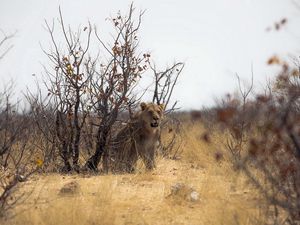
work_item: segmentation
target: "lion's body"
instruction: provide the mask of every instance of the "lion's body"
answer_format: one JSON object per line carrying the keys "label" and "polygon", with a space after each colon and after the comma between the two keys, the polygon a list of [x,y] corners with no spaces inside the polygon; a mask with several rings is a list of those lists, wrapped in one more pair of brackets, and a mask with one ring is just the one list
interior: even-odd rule
{"label": "lion's body", "polygon": [[159,143],[160,133],[160,126],[163,114],[163,106],[150,103],[149,104],[141,103],[142,110],[138,112],[116,136],[113,140],[112,146],[110,150],[110,164],[112,171],[117,172],[133,172],[137,161],[140,156],[146,167],[149,171],[155,167],[155,160],[154,162],[155,153]]}

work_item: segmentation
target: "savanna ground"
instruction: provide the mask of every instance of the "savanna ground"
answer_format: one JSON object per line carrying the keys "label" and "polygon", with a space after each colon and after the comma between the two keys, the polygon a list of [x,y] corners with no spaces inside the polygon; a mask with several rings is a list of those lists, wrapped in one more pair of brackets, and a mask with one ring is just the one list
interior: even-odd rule
{"label": "savanna ground", "polygon": [[[222,150],[222,135],[212,135],[210,144],[203,140],[204,129],[201,123],[189,121],[184,123],[181,133],[182,141],[180,145],[179,153],[175,159],[157,157],[157,167],[154,171],[145,172],[141,163],[136,174],[81,175],[83,174],[64,175],[55,173],[49,174],[37,174],[29,178],[29,180],[20,184],[17,191],[17,195],[23,195],[21,200],[2,223],[7,224],[146,224],[262,224],[265,217],[260,215],[264,214],[260,208],[264,202],[260,198],[257,190],[247,182],[245,175],[233,169],[226,152]],[[194,190],[200,195],[195,199],[189,199],[190,189]],[[179,183],[184,184],[184,188],[177,191],[170,191]]]}
{"label": "savanna ground", "polygon": [[[281,68],[274,81],[270,81],[263,92],[256,94],[253,85],[253,76],[251,86],[243,85],[238,75],[238,93],[225,95],[215,107],[183,115],[172,122],[182,120],[180,129],[171,129],[166,126],[162,134],[163,151],[157,152],[157,167],[152,171],[145,171],[143,163],[139,162],[135,174],[104,174],[106,159],[111,141],[127,114],[131,118],[145,92],[139,92],[137,88],[147,70],[152,78],[148,91],[153,94],[152,103],[165,105],[166,114],[174,112],[173,116],[179,116],[176,111],[176,102],[171,106],[170,100],[178,78],[184,68],[184,63],[176,62],[165,69],[157,69],[148,51],[137,51],[139,40],[137,35],[141,22],[143,11],[133,17],[135,10],[132,3],[126,16],[119,12],[108,20],[115,31],[110,44],[105,44],[91,24],[80,29],[85,33],[85,39],[69,27],[65,27],[62,13],[59,8],[58,25],[46,23],[46,28],[52,42],[52,49],[44,51],[52,65],[45,69],[44,88],[37,84],[37,93],[27,92],[25,96],[30,109],[22,111],[18,103],[12,103],[13,83],[7,86],[0,95],[0,224],[194,224],[281,224],[298,225],[300,220],[300,116],[300,78],[299,66],[292,65],[274,55],[266,63]],[[99,55],[91,59],[90,41],[93,35],[104,50],[103,61],[99,62]],[[53,31],[55,26],[64,37],[62,44]],[[287,22],[286,18],[275,24],[276,31]],[[0,45],[15,35],[4,35]],[[204,116],[205,120],[199,120],[197,112]],[[172,149],[172,140],[177,140]],[[42,94],[46,88],[47,96]],[[177,139],[172,139],[174,132]]]}

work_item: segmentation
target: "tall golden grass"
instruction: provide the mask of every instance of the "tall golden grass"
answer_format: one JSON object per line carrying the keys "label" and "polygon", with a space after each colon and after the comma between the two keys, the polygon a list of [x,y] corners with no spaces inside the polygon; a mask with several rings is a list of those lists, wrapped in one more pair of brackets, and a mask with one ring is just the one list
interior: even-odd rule
{"label": "tall golden grass", "polygon": [[[265,218],[261,209],[258,204],[260,198],[258,193],[247,181],[246,177],[233,169],[230,159],[222,145],[223,136],[220,132],[209,137],[209,144],[203,136],[206,132],[200,122],[184,121],[181,132],[182,138],[180,145],[180,157],[175,160],[166,158],[158,157],[157,162],[157,168],[151,172],[144,172],[140,163],[137,173],[133,174],[114,175],[114,174],[92,176],[88,175],[70,175],[52,174],[36,175],[20,186],[17,194],[24,194],[23,201],[19,203],[15,209],[11,211],[7,218],[3,219],[4,224],[54,224],[145,224],[231,224],[264,224]],[[199,200],[194,202],[188,200],[182,195],[171,195],[171,187],[177,183],[182,183],[199,193]],[[65,194],[60,193],[63,186],[72,182],[77,184],[77,191]]]}

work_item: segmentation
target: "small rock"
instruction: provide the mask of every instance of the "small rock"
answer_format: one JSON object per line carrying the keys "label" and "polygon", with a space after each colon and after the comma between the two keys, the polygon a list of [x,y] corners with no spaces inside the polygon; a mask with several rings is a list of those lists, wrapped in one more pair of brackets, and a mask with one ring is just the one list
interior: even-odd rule
{"label": "small rock", "polygon": [[176,194],[186,186],[182,183],[176,183],[175,185],[171,186],[171,194]]}
{"label": "small rock", "polygon": [[60,190],[60,194],[66,195],[67,193],[67,195],[70,194],[75,194],[79,192],[79,185],[76,181],[72,181],[72,182],[65,184]]}
{"label": "small rock", "polygon": [[19,182],[23,182],[26,181],[26,177],[24,175],[18,174],[17,173],[16,177]]}
{"label": "small rock", "polygon": [[175,185],[171,186],[171,192],[170,196],[174,198],[181,199],[188,201],[195,202],[199,201],[199,193],[192,188],[182,183],[176,183]]}
{"label": "small rock", "polygon": [[190,201],[195,202],[199,200],[199,193],[195,191],[192,191],[190,194]]}

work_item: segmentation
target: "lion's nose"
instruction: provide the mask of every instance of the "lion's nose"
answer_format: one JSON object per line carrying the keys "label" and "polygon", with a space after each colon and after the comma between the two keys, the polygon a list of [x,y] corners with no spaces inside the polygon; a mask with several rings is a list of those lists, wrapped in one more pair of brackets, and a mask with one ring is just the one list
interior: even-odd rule
{"label": "lion's nose", "polygon": [[153,118],[154,120],[158,120],[159,119],[158,116],[154,115]]}

